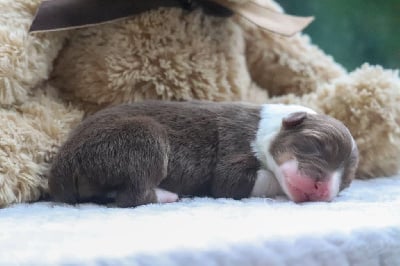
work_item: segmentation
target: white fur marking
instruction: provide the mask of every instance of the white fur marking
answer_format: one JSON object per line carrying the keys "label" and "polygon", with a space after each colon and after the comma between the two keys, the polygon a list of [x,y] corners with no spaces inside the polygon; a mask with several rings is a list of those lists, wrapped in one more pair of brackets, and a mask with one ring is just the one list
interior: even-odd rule
{"label": "white fur marking", "polygon": [[282,194],[283,193],[279,184],[274,176],[270,171],[260,169],[257,173],[257,177],[252,191],[251,194],[252,197],[271,197]]}
{"label": "white fur marking", "polygon": [[330,189],[329,187],[330,195],[330,200],[331,200],[335,197],[336,197],[339,192],[340,188],[341,181],[343,173],[343,169],[337,169],[333,174],[331,178]]}
{"label": "white fur marking", "polygon": [[261,109],[260,116],[261,118],[259,124],[255,141],[253,141],[252,146],[253,150],[263,166],[269,169],[268,165],[266,165],[266,157],[269,156],[269,147],[273,139],[279,131],[281,127],[282,123],[282,119],[286,117],[292,113],[301,111],[313,114],[316,114],[316,112],[306,107],[297,105],[270,104],[264,104]]}

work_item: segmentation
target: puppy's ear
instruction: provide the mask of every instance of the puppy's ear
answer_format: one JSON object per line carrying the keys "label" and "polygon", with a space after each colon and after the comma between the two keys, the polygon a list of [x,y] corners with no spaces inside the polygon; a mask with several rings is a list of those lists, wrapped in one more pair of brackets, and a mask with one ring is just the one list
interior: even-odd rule
{"label": "puppy's ear", "polygon": [[301,124],[305,119],[307,115],[307,113],[305,112],[296,112],[290,114],[286,117],[282,119],[282,124],[283,128],[288,129],[294,128],[295,127]]}

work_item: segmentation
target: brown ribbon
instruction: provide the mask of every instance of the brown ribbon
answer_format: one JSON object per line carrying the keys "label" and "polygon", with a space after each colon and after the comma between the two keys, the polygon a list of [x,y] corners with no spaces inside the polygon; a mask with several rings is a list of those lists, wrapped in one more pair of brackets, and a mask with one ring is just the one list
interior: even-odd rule
{"label": "brown ribbon", "polygon": [[199,0],[195,1],[185,0],[83,0],[45,0],[40,5],[35,16],[30,28],[30,32],[40,32],[64,30],[91,26],[109,22],[124,18],[156,8],[161,7],[179,7],[190,10],[196,7],[196,3],[201,6],[209,14],[224,17],[235,13],[243,17],[258,26],[269,31],[286,36],[291,36],[307,27],[312,21],[314,17],[298,17],[285,14],[274,11],[260,4],[253,0],[243,4],[239,4],[224,0]]}

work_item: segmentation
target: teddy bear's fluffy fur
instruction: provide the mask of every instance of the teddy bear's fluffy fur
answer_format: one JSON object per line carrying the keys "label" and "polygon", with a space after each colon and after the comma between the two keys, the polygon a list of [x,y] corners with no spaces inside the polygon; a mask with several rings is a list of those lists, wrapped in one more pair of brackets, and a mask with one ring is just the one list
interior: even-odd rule
{"label": "teddy bear's fluffy fur", "polygon": [[[6,206],[12,203],[38,200],[47,190],[46,172],[52,157],[73,126],[82,119],[83,115],[110,105],[147,99],[179,100],[202,99],[217,101],[229,100],[294,103],[308,106],[342,120],[349,128],[356,140],[360,151],[360,165],[357,176],[363,178],[394,174],[399,171],[400,151],[400,80],[397,72],[377,66],[364,65],[353,72],[348,73],[328,55],[312,44],[307,36],[301,34],[288,38],[264,31],[240,17],[220,18],[205,15],[201,9],[190,12],[175,8],[161,8],[119,21],[87,28],[58,32],[29,34],[28,29],[41,0],[1,0],[0,5],[0,116],[0,206]],[[258,0],[280,12],[278,4],[269,0]],[[235,0],[242,3],[248,0]]]}

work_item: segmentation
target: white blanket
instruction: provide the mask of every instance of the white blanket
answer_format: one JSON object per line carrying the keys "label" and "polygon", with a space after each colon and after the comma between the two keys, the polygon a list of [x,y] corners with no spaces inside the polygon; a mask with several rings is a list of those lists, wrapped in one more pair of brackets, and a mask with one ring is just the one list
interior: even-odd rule
{"label": "white blanket", "polygon": [[400,266],[400,176],[366,181],[356,181],[332,203],[316,203],[294,204],[281,197],[273,200],[255,198],[238,201],[227,199],[213,199],[205,198],[185,199],[177,203],[159,205],[157,204],[128,209],[107,208],[90,204],[86,204],[75,207],[65,205],[49,203],[21,204],[0,210],[0,265],[164,265],[204,266],[209,265],[291,265],[328,265],[337,266],[354,265],[367,266],[371,265]]}

